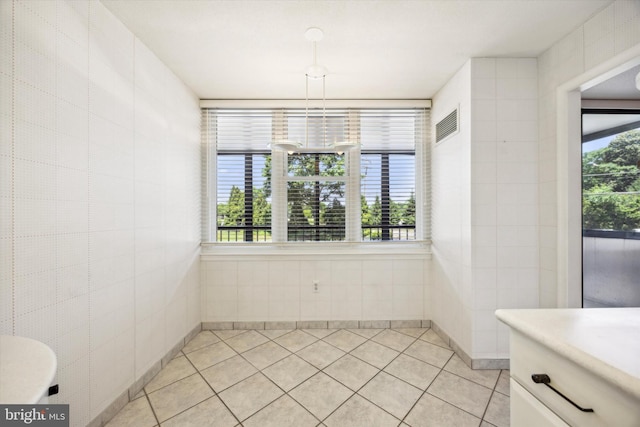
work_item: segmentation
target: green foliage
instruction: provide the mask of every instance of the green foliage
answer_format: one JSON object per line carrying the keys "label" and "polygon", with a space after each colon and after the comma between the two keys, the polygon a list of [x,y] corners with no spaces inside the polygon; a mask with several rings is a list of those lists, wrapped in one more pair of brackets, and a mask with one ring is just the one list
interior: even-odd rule
{"label": "green foliage", "polygon": [[372,217],[371,210],[370,210],[365,196],[361,194],[361,221],[362,225],[371,225],[372,223]]}
{"label": "green foliage", "polygon": [[632,130],[619,135],[606,147],[584,154],[582,159],[583,169],[583,228],[590,229],[631,230],[640,228],[640,131]]}
{"label": "green foliage", "polygon": [[396,202],[391,200],[390,206],[391,212],[390,219],[390,223],[394,225],[415,225],[415,196],[413,192],[412,192],[409,199],[405,202]]}
{"label": "green foliage", "polygon": [[602,159],[603,163],[611,163],[622,166],[638,166],[638,162],[640,161],[640,130],[636,129],[619,134],[609,145],[602,154]]}
{"label": "green foliage", "polygon": [[[217,207],[217,225],[221,227],[228,226],[242,226],[246,225],[245,212],[245,193],[237,187],[233,186],[230,191],[230,195],[227,203],[219,203]],[[271,222],[271,205],[267,200],[264,190],[260,188],[253,188],[253,225],[258,226],[268,226]],[[219,230],[218,237],[218,241],[244,241],[244,232],[240,231],[223,232]],[[253,241],[263,240],[264,241],[272,239],[270,231],[262,230],[253,230]]]}
{"label": "green foliage", "polygon": [[[244,222],[244,192],[234,185],[231,189],[229,199],[223,216],[219,220],[223,226],[242,225]],[[219,216],[220,218],[220,211]]]}
{"label": "green foliage", "polygon": [[411,224],[416,225],[416,207],[415,194],[412,192],[410,197],[405,206],[402,220],[404,224]]}
{"label": "green foliage", "polygon": [[371,215],[371,225],[380,225],[382,221],[382,207],[380,197],[376,195],[374,202],[370,209]]}
{"label": "green foliage", "polygon": [[267,198],[264,189],[258,188],[253,188],[253,224],[257,226],[269,225],[271,222],[271,204],[267,200]]}
{"label": "green foliage", "polygon": [[[318,240],[335,240],[344,238],[344,228],[331,231],[322,230],[314,232],[293,230],[297,227],[312,229],[316,226],[344,226],[346,217],[346,208],[342,202],[344,198],[345,184],[340,181],[298,181],[292,180],[287,182],[288,208],[289,240],[308,240],[312,235]],[[345,175],[345,156],[332,154],[298,154],[288,156],[288,174],[293,177],[298,176],[304,177],[315,176],[336,177]],[[265,156],[265,165],[262,171],[264,182],[262,188],[253,188],[253,225],[260,226],[271,224],[271,206],[268,200],[272,193],[271,175],[272,169],[272,156]],[[244,192],[233,186],[227,204],[218,204],[218,226],[244,226]],[[361,219],[366,239],[377,240],[381,238],[380,229],[375,229],[382,224],[382,203],[378,195],[370,205],[364,195],[361,195]],[[390,225],[415,225],[415,196],[413,192],[407,201],[390,201]],[[373,229],[365,229],[371,225]]]}
{"label": "green foliage", "polygon": [[[617,192],[625,192],[631,185],[639,177],[637,164],[630,164],[630,159],[619,152],[614,156],[610,154],[610,148],[616,140],[613,140],[609,147],[604,147],[600,149],[589,152],[583,155],[583,188],[586,190],[605,184],[610,186],[612,191]],[[610,160],[617,160],[626,162],[624,164],[615,163]],[[636,144],[640,146],[640,138]]]}
{"label": "green foliage", "polygon": [[297,181],[297,182],[288,182],[288,192],[289,198],[288,205],[289,224],[294,226],[305,225],[309,225],[309,220],[307,219],[313,217],[309,204],[311,192],[308,187],[310,187],[309,182]]}

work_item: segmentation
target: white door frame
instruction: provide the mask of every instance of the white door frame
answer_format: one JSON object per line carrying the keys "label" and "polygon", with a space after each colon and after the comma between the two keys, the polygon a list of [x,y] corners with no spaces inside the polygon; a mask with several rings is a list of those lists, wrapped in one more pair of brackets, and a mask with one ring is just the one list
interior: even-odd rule
{"label": "white door frame", "polygon": [[581,92],[594,86],[628,69],[640,64],[640,44],[633,47],[559,86],[556,93],[557,117],[557,220],[557,307],[582,307],[582,239],[581,194]]}

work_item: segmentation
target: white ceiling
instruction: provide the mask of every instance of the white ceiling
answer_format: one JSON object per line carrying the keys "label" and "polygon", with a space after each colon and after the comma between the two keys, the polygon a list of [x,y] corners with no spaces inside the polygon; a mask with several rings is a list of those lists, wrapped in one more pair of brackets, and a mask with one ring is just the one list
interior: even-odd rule
{"label": "white ceiling", "polygon": [[[324,30],[324,39],[318,43],[318,62],[328,68],[326,95],[328,99],[430,99],[470,57],[535,57],[609,4],[611,0],[415,0],[281,0],[100,0],[109,9],[202,99],[305,99],[305,70],[313,62],[312,44],[304,38],[305,29],[315,26]],[[310,97],[316,96],[312,85]]]}

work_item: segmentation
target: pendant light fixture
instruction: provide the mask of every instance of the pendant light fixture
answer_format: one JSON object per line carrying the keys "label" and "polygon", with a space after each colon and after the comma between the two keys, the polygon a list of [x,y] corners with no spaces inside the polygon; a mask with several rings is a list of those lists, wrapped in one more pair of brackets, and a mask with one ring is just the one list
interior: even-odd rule
{"label": "pendant light fixture", "polygon": [[331,143],[327,143],[326,104],[326,87],[325,83],[328,72],[325,67],[317,63],[317,42],[322,40],[324,36],[323,32],[320,28],[312,27],[305,31],[305,38],[313,43],[313,63],[307,69],[305,73],[305,142],[304,147],[301,142],[285,139],[272,142],[271,147],[285,151],[289,154],[299,151],[303,148],[308,150],[309,146],[309,79],[315,80],[322,79],[322,121],[323,143],[321,149],[323,151],[329,148],[341,155],[345,152],[350,150],[358,146],[358,142],[344,141],[338,141]]}

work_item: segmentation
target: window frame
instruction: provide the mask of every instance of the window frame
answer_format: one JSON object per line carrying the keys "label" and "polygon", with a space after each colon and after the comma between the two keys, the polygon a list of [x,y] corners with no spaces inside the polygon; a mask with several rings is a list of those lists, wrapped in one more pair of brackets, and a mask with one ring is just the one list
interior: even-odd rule
{"label": "window frame", "polygon": [[[203,214],[203,220],[213,215],[213,220],[208,226],[210,233],[203,232],[203,243],[207,245],[222,245],[226,244],[237,245],[300,245],[304,243],[327,245],[342,245],[346,243],[374,245],[390,242],[405,244],[429,242],[423,234],[425,227],[425,218],[428,214],[420,197],[423,189],[424,174],[428,172],[425,167],[428,157],[423,154],[428,148],[427,127],[429,110],[422,109],[418,112],[413,112],[416,122],[422,121],[420,135],[415,134],[414,150],[396,150],[362,151],[358,148],[344,154],[345,158],[345,177],[317,176],[301,177],[289,176],[287,172],[287,153],[272,149],[270,153],[272,161],[271,180],[272,189],[271,200],[272,211],[271,232],[272,242],[248,240],[253,234],[253,216],[247,221],[252,228],[244,230],[244,241],[224,242],[218,240],[217,211],[217,194],[212,196],[211,190],[216,193],[216,187],[211,184],[216,181],[217,171],[210,166],[216,164],[218,153],[214,143],[212,148],[210,139],[206,144],[208,163],[204,172],[209,176],[204,182],[208,184],[204,192],[208,202],[203,204],[205,211],[209,207],[209,211]],[[395,228],[389,221],[391,214],[387,209],[384,222],[380,225],[384,230],[385,239],[377,240],[365,240],[362,230],[362,220],[360,162],[362,154],[379,154],[388,160],[390,153],[410,154],[414,156],[415,171],[413,188],[416,206],[414,230],[415,239],[398,241],[389,239],[390,228]],[[286,211],[288,205],[279,200],[276,187],[284,187],[284,200],[286,200],[287,182],[301,180],[319,181],[342,181],[346,183],[345,196],[345,241],[326,240],[320,241],[289,241],[287,237]],[[255,154],[268,155],[269,151],[248,151],[236,150],[234,154],[242,154],[249,158]],[[245,190],[253,174],[245,173]],[[316,150],[307,151],[303,149],[301,153],[324,154]],[[276,114],[282,112],[273,110],[271,118],[276,119]],[[231,152],[225,151],[220,155],[231,154]],[[283,168],[282,173],[277,170],[279,166]],[[207,110],[203,108],[203,115],[207,114]],[[392,202],[381,197],[388,204]],[[252,213],[245,212],[245,218]],[[358,172],[349,174],[352,170]],[[284,208],[284,218],[282,209],[276,207]],[[215,236],[215,240],[209,238]]]}
{"label": "window frame", "polygon": [[[232,230],[236,230],[236,235],[238,234],[237,230],[242,231],[243,239],[234,241],[233,244],[242,242],[247,243],[260,242],[259,237],[256,241],[253,237],[255,232],[259,236],[262,231],[266,239],[262,240],[267,243],[266,236],[271,234],[271,221],[266,225],[254,225],[254,201],[253,192],[254,188],[253,181],[254,156],[271,156],[271,152],[245,151],[225,151],[220,153],[216,152],[215,157],[216,166],[218,166],[218,156],[243,156],[244,172],[244,184],[243,188],[244,204],[243,219],[244,225],[235,225],[233,226],[225,225],[221,227],[218,223],[219,214],[218,207],[219,201],[217,198],[217,186],[214,200],[215,212],[213,221],[215,224],[215,243],[225,243],[222,239],[222,229],[227,230],[227,235],[230,235]],[[247,194],[249,194],[252,203],[247,204]]]}
{"label": "window frame", "polygon": [[[367,155],[380,155],[381,161],[380,176],[381,174],[381,195],[380,199],[381,205],[381,220],[379,225],[372,225],[368,227],[371,231],[375,227],[380,229],[382,238],[370,240],[373,241],[414,241],[418,240],[418,207],[416,203],[415,222],[412,228],[398,224],[392,224],[391,217],[391,203],[393,200],[391,197],[391,173],[390,160],[392,155],[409,155],[413,157],[414,171],[414,184],[417,179],[417,156],[416,151],[402,150],[392,150],[382,151],[360,153],[361,157]],[[392,239],[393,229],[402,230],[402,229],[413,230],[414,239]],[[417,184],[414,188],[414,203],[416,201],[417,191]],[[362,236],[364,242],[364,230]]]}
{"label": "window frame", "polygon": [[[345,209],[346,210],[348,196],[352,190],[348,184],[349,180],[350,168],[346,167],[346,162],[347,158],[345,155],[345,162],[344,175],[338,176],[322,175],[320,167],[321,156],[330,155],[338,156],[336,153],[321,151],[297,153],[291,155],[287,155],[287,173],[284,179],[288,188],[287,195],[287,208],[292,201],[289,197],[289,183],[294,182],[309,182],[314,184],[314,198],[313,202],[315,211],[312,206],[313,223],[306,226],[298,226],[296,231],[303,231],[303,236],[302,240],[294,239],[290,239],[292,229],[289,225],[291,222],[290,213],[287,211],[287,242],[309,241],[320,242],[338,242],[347,239],[346,228],[347,230],[346,211],[344,227],[335,230],[342,230],[344,235],[343,239],[335,239],[321,240],[320,237],[323,230],[333,236],[332,227],[326,224],[321,224],[322,199],[321,183],[338,182],[344,183],[344,192],[343,196]],[[314,169],[314,175],[291,175],[289,172],[290,161],[292,156],[304,156],[307,155],[313,157]],[[314,238],[310,240],[304,239],[305,231],[308,231]]]}

